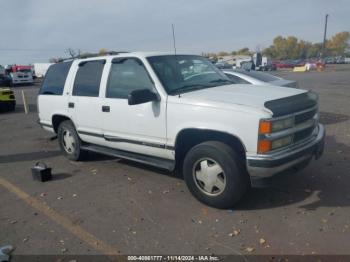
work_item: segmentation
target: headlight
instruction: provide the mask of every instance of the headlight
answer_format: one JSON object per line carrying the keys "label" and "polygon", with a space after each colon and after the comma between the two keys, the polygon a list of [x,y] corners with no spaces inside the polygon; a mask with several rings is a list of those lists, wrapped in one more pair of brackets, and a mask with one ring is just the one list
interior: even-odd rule
{"label": "headlight", "polygon": [[272,150],[280,148],[288,145],[292,143],[293,139],[292,135],[279,138],[274,140],[270,138],[269,140],[266,135],[272,134],[276,132],[282,131],[294,127],[294,117],[285,118],[276,120],[270,119],[272,120],[261,120],[259,126],[259,134],[258,149],[258,153],[266,153]]}
{"label": "headlight", "polygon": [[286,129],[293,127],[294,123],[294,117],[284,119],[275,121],[272,122],[272,132],[274,132]]}
{"label": "headlight", "polygon": [[294,126],[294,117],[290,117],[288,118],[277,120],[266,120],[260,121],[259,129],[259,133],[262,134],[268,134],[270,133],[279,131],[290,128]]}
{"label": "headlight", "polygon": [[271,148],[272,150],[275,149],[288,145],[292,143],[293,138],[292,136],[288,136],[286,137],[272,141]]}

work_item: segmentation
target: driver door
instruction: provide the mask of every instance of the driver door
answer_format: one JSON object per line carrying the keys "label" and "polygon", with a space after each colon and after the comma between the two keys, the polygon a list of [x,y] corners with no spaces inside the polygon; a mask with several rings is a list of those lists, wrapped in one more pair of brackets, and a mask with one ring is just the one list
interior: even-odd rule
{"label": "driver door", "polygon": [[112,148],[164,158],[167,158],[165,146],[166,142],[166,100],[153,101],[135,105],[128,105],[128,96],[133,90],[149,89],[156,93],[155,85],[143,63],[140,59],[132,57],[126,57],[124,58],[114,58],[109,65],[109,76],[106,84],[104,101],[100,112],[103,134],[105,138],[105,145]]}

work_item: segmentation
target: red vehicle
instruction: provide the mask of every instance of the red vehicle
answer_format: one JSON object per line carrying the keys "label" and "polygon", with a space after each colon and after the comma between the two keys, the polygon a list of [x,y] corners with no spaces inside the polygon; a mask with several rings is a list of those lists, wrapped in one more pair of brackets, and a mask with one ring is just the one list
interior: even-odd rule
{"label": "red vehicle", "polygon": [[275,64],[277,68],[294,68],[295,65],[289,61],[274,61],[274,65]]}
{"label": "red vehicle", "polygon": [[21,65],[11,65],[6,67],[6,73],[9,78],[9,83],[12,87],[13,86],[17,84],[31,84],[34,82],[33,79],[32,68],[31,66]]}

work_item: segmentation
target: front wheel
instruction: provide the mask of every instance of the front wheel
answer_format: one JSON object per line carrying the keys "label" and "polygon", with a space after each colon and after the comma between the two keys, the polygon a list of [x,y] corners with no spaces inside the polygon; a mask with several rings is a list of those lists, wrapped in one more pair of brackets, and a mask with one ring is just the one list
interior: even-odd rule
{"label": "front wheel", "polygon": [[66,120],[61,123],[58,128],[58,140],[60,148],[63,153],[68,159],[76,161],[82,160],[85,156],[86,152],[81,149],[81,146],[82,142],[79,137],[72,122],[70,120]]}
{"label": "front wheel", "polygon": [[231,207],[239,201],[247,190],[248,189],[249,179],[248,175],[244,168],[242,160],[231,147],[221,142],[215,141],[207,141],[192,148],[187,154],[184,160],[183,167],[184,177],[187,185],[192,194],[200,201],[210,206],[218,208],[227,208]]}

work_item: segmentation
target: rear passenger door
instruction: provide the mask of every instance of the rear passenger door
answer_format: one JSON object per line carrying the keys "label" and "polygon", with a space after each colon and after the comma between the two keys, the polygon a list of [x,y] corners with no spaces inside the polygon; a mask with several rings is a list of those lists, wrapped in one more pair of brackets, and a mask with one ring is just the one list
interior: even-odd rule
{"label": "rear passenger door", "polygon": [[100,119],[100,110],[102,103],[100,93],[101,79],[102,79],[105,60],[87,60],[79,63],[75,76],[71,94],[68,106],[78,133],[82,140],[91,143],[99,143],[103,138]]}

